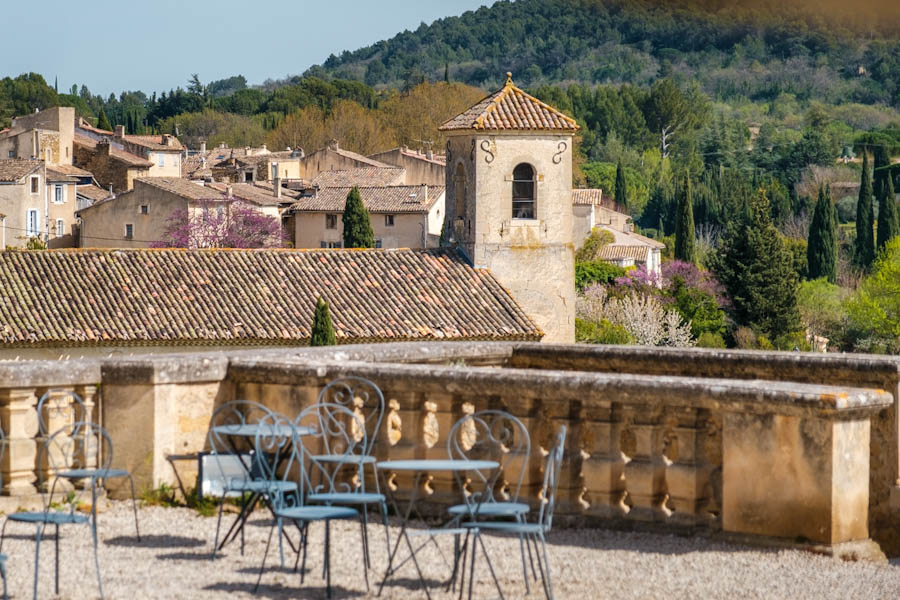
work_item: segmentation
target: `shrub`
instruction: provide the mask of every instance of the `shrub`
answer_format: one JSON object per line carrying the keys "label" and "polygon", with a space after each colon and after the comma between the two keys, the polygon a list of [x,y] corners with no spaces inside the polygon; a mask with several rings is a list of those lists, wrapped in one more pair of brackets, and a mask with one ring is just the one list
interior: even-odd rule
{"label": "shrub", "polygon": [[585,262],[577,262],[575,268],[575,281],[577,290],[580,292],[586,287],[592,284],[609,284],[614,282],[616,278],[625,276],[626,272],[624,268],[602,261],[587,261]]}
{"label": "shrub", "polygon": [[635,342],[632,337],[624,327],[620,325],[614,325],[605,319],[598,322],[594,322],[576,318],[576,341],[579,342],[597,344],[631,344]]}
{"label": "shrub", "polygon": [[721,334],[713,333],[707,331],[700,334],[697,340],[697,347],[724,349],[726,346],[725,342]]}
{"label": "shrub", "polygon": [[599,228],[594,228],[576,253],[576,261],[581,262],[589,262],[597,260],[598,254],[603,247],[615,241],[613,234],[606,230]]}

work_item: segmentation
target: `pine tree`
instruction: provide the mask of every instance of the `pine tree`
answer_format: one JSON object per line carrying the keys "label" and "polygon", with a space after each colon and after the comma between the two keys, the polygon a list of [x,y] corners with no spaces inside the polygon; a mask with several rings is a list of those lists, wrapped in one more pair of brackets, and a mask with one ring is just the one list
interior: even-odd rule
{"label": "pine tree", "polygon": [[836,241],[836,210],[831,202],[830,189],[821,186],[810,226],[807,250],[807,255],[809,278],[814,279],[825,277],[830,283],[835,283],[836,279],[837,248]]}
{"label": "pine tree", "polygon": [[749,215],[736,219],[730,224],[723,237],[719,252],[713,256],[713,270],[732,301],[732,308],[736,321],[741,325],[746,325],[768,335],[773,339],[783,334],[793,334],[801,329],[797,300],[798,283],[792,256],[771,220],[769,202],[761,189],[750,202]]}
{"label": "pine tree", "polygon": [[870,267],[875,258],[874,222],[872,185],[869,171],[868,154],[863,152],[861,181],[856,214],[856,227],[855,260],[858,265],[866,269]]}
{"label": "pine tree", "polygon": [[675,235],[674,257],[678,260],[692,263],[696,262],[695,237],[695,230],[693,214],[693,205],[690,181],[686,175],[683,188],[679,196]]}
{"label": "pine tree", "polygon": [[316,304],[311,332],[310,346],[325,346],[336,345],[336,337],[331,318],[328,303],[319,297]]}
{"label": "pine tree", "polygon": [[358,187],[353,187],[347,197],[342,219],[343,227],[343,244],[345,248],[373,248],[376,244],[369,214],[362,201]]}
{"label": "pine tree", "polygon": [[99,114],[97,123],[96,128],[108,131],[112,131],[113,129],[102,107],[101,108]]}
{"label": "pine tree", "polygon": [[628,204],[626,186],[626,181],[623,166],[622,166],[621,160],[617,163],[615,185],[615,201],[621,208],[627,208]]}
{"label": "pine tree", "polygon": [[900,220],[898,220],[898,211],[892,177],[888,174],[882,181],[881,191],[879,201],[879,215],[877,225],[877,250],[881,250],[889,240],[900,234]]}

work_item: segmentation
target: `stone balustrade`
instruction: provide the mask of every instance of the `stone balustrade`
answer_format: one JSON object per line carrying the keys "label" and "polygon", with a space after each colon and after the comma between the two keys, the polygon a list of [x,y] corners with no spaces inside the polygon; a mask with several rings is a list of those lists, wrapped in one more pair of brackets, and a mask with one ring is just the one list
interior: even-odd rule
{"label": "stone balustrade", "polygon": [[[871,520],[873,490],[895,486],[895,473],[870,477],[870,455],[893,455],[898,444],[881,421],[892,422],[897,391],[896,363],[885,357],[836,357],[823,361],[818,355],[795,353],[723,352],[506,343],[411,343],[137,357],[80,365],[100,370],[90,382],[67,382],[89,394],[101,381],[102,401],[96,414],[114,437],[114,466],[131,469],[140,488],[175,483],[175,474],[166,456],[205,450],[208,420],[216,406],[235,398],[257,401],[291,416],[315,400],[320,388],[336,377],[353,374],[372,379],[385,392],[386,416],[374,450],[379,458],[446,458],[447,432],[462,415],[488,408],[506,409],[523,420],[533,439],[522,495],[537,503],[543,459],[560,424],[569,429],[557,514],[563,523],[700,532],[774,544],[802,542],[828,552],[860,555],[871,551],[870,535],[884,545],[880,522]],[[32,443],[36,429],[23,426],[41,387],[12,386],[13,377],[0,367],[0,417],[10,438]],[[452,477],[434,472],[423,483],[430,505],[458,500]],[[28,492],[22,483],[35,481],[22,462],[3,459],[4,482],[17,482],[4,493]],[[412,483],[406,474],[389,474],[389,484],[403,492]],[[36,375],[39,363],[17,363],[7,368]],[[192,464],[185,463],[181,478],[190,481]],[[15,409],[24,415],[10,420]]]}

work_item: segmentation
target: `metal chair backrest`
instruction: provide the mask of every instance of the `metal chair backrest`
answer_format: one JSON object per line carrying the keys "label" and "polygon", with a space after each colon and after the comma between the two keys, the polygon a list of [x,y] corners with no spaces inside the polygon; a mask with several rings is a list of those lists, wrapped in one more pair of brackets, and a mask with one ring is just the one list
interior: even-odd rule
{"label": "metal chair backrest", "polygon": [[45,392],[38,401],[37,409],[40,438],[45,438],[54,425],[58,427],[79,421],[93,421],[92,416],[88,414],[83,400],[80,395],[71,390],[51,389]]}
{"label": "metal chair backrest", "polygon": [[257,481],[265,481],[271,483],[265,493],[273,507],[277,509],[295,505],[300,500],[293,491],[293,485],[285,487],[277,484],[286,483],[298,484],[303,480],[302,471],[303,467],[301,450],[297,443],[298,436],[294,422],[281,414],[270,412],[257,423],[257,432],[254,439],[254,461]]}
{"label": "metal chair backrest", "polygon": [[[385,405],[383,393],[375,383],[367,379],[356,376],[345,376],[330,382],[320,392],[317,399],[317,403],[327,403],[339,405],[352,411],[358,417],[352,421],[356,430],[351,433],[359,440],[359,433],[365,433],[366,443],[357,445],[353,453],[360,455],[370,455],[383,419]],[[358,427],[358,420],[363,422],[363,427]]]}
{"label": "metal chair backrest", "polygon": [[[483,410],[461,418],[452,427],[447,441],[448,455],[451,459],[476,460],[493,460],[499,463],[500,480],[505,482],[500,487],[501,498],[495,498],[495,489],[485,489],[486,496],[481,502],[517,501],[527,471],[531,448],[528,430],[520,420],[508,412],[497,410]],[[475,476],[479,478],[482,487],[488,483],[488,474],[475,470]]]}
{"label": "metal chair backrest", "polygon": [[[365,424],[361,416],[349,408],[339,404],[319,402],[303,410],[294,422],[296,434],[295,443],[302,459],[301,503],[305,493],[328,494],[364,491],[365,480],[362,469],[362,463],[353,458],[359,455],[359,447],[366,447],[368,440],[365,430]],[[331,456],[328,460],[320,460],[315,457],[323,455]]]}
{"label": "metal chair backrest", "polygon": [[[58,486],[62,481],[70,485],[72,478],[59,476],[63,474],[81,471],[89,472],[97,476],[108,470],[113,458],[113,445],[107,431],[98,424],[88,421],[77,421],[66,425],[49,435],[40,446],[39,463],[43,468],[38,469],[39,488],[43,493],[44,512],[48,512],[58,500],[53,498]],[[94,491],[94,486],[75,486],[65,485],[64,491],[76,494],[68,498],[69,512],[73,513],[77,507],[78,492],[86,490]]]}
{"label": "metal chair backrest", "polygon": [[[209,452],[214,455],[217,468],[226,488],[238,488],[242,484],[265,476],[262,470],[262,466],[256,459],[255,445],[256,427],[260,422],[271,418],[274,413],[263,405],[256,402],[244,400],[234,400],[224,404],[216,410],[210,420],[208,435]],[[246,455],[250,455],[249,463],[243,463],[237,470],[235,460],[242,460]]]}
{"label": "metal chair backrest", "polygon": [[541,498],[542,502],[539,510],[538,521],[547,532],[552,528],[552,519],[555,507],[561,467],[564,453],[566,434],[566,426],[562,425],[556,436],[556,443],[547,456]]}

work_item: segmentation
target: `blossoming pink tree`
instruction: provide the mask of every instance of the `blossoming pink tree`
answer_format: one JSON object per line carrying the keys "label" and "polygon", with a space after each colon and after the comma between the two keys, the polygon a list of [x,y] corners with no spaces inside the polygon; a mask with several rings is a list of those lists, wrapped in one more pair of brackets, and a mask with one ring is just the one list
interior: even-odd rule
{"label": "blossoming pink tree", "polygon": [[247,203],[235,200],[231,202],[221,202],[211,201],[203,204],[190,215],[187,209],[175,210],[166,221],[166,227],[161,240],[152,243],[151,247],[210,248],[264,248],[281,247],[283,239],[281,224],[277,218],[265,215]]}

